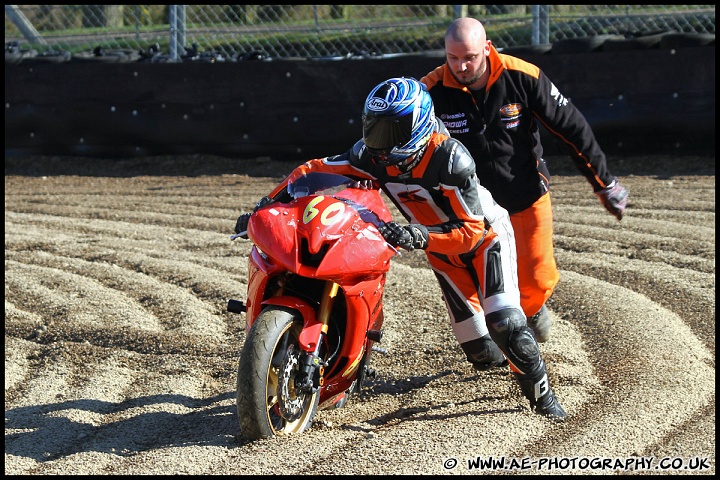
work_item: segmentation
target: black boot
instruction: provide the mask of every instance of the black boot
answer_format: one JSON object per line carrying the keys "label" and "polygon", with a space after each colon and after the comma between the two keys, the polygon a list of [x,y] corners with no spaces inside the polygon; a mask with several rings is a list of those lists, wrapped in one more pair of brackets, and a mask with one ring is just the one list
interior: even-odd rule
{"label": "black boot", "polygon": [[539,399],[538,400],[535,406],[535,412],[553,420],[563,420],[567,415],[555,396],[552,390],[549,390],[547,394]]}
{"label": "black boot", "polygon": [[531,408],[536,413],[554,420],[563,420],[567,415],[555,396],[549,385],[546,367],[542,358],[534,371],[528,374],[515,374],[524,396],[530,401]]}
{"label": "black boot", "polygon": [[531,316],[527,317],[527,324],[533,331],[537,342],[543,343],[549,340],[551,328],[551,320],[547,309],[544,304],[537,313]]}

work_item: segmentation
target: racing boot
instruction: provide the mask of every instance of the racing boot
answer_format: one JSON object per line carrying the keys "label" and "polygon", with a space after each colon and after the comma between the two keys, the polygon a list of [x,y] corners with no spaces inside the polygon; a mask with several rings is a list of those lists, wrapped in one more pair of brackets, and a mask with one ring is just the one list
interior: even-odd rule
{"label": "racing boot", "polygon": [[527,323],[534,333],[537,343],[543,343],[550,339],[551,320],[546,306],[543,304],[540,310],[535,314],[527,318]]}
{"label": "racing boot", "polygon": [[515,374],[521,388],[523,394],[530,402],[531,408],[536,413],[553,420],[563,420],[568,416],[559,403],[549,385],[546,367],[544,361],[541,359],[538,365],[531,374]]}
{"label": "racing boot", "polygon": [[490,335],[486,335],[477,339],[461,344],[461,347],[465,353],[468,361],[473,365],[473,368],[479,371],[485,371],[494,368],[500,368],[508,365],[507,360],[495,342],[491,339]]}
{"label": "racing boot", "polygon": [[552,420],[558,420],[562,421],[566,418],[567,414],[559,403],[552,390],[549,390],[547,394],[539,399],[535,407],[535,412]]}

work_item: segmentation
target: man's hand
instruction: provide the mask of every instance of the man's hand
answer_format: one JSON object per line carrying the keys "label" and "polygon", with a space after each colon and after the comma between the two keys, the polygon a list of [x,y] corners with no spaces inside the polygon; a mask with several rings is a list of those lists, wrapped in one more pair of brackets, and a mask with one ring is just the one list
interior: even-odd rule
{"label": "man's hand", "polygon": [[400,247],[407,250],[422,249],[426,249],[428,245],[428,239],[429,235],[426,227],[419,224],[411,224],[402,226],[394,222],[388,222],[379,226],[378,229],[388,243],[394,247]]}
{"label": "man's hand", "polygon": [[234,231],[240,238],[247,239],[247,231],[249,219],[252,214],[250,213],[246,213],[238,217]]}
{"label": "man's hand", "polygon": [[597,192],[596,193],[604,207],[619,220],[621,220],[625,209],[627,205],[628,193],[626,189],[615,179],[604,189]]}

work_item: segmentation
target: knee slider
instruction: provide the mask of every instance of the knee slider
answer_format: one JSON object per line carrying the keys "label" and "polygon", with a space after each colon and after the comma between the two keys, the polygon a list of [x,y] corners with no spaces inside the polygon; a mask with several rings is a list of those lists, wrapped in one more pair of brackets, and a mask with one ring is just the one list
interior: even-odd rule
{"label": "knee slider", "polygon": [[507,345],[509,339],[512,335],[514,331],[520,330],[523,325],[527,325],[524,315],[519,309],[511,308],[507,308],[498,311],[486,314],[486,320],[490,334],[493,339],[501,348]]}
{"label": "knee slider", "polygon": [[539,348],[536,340],[529,327],[524,326],[519,330],[515,331],[512,333],[508,342],[508,349],[514,357],[521,361],[523,365],[535,365],[539,360]]}
{"label": "knee slider", "polygon": [[534,370],[540,360],[539,348],[534,336],[526,323],[525,317],[519,309],[509,308],[486,315],[490,334],[495,341],[503,350],[511,362],[524,372]]}

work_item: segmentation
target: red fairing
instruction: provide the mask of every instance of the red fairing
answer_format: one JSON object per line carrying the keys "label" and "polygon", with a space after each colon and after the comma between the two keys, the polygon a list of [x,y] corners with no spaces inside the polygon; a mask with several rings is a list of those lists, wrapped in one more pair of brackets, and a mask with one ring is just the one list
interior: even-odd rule
{"label": "red fairing", "polygon": [[[390,265],[389,261],[394,253],[388,246],[376,227],[363,221],[352,204],[376,204],[378,209],[374,211],[383,222],[392,218],[375,190],[346,189],[337,196],[309,196],[287,204],[276,203],[255,213],[249,220],[248,236],[260,250],[271,256],[277,264],[293,272],[318,278],[332,280],[338,283],[355,282],[356,278],[387,272]],[[302,254],[303,248],[311,255],[318,255],[326,248],[324,259],[317,265],[307,265],[303,263]]]}

